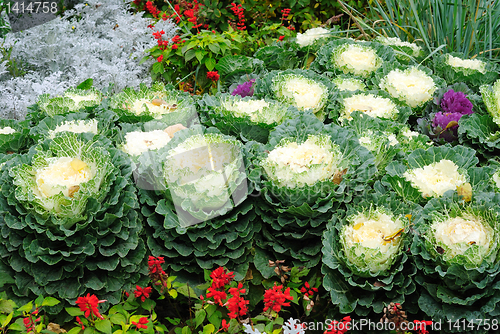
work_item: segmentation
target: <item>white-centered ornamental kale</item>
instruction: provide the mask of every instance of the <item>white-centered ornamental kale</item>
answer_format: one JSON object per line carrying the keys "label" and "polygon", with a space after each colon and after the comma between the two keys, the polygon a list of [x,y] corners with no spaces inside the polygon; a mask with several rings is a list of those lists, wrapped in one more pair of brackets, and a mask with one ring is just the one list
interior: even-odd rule
{"label": "white-centered ornamental kale", "polygon": [[331,142],[330,136],[325,135],[317,136],[313,135],[309,135],[306,141],[299,143],[286,138],[281,140],[279,144],[270,152],[267,157],[261,164],[268,177],[281,187],[297,188],[307,185],[311,186],[318,182],[332,179],[335,174],[339,172],[339,163],[342,159],[342,154],[338,146]]}
{"label": "white-centered ornamental kale", "polygon": [[374,42],[356,42],[350,39],[342,39],[333,41],[327,44],[322,46],[317,55],[317,57],[311,65],[310,68],[318,73],[331,72],[336,75],[343,74],[347,74],[367,78],[372,76],[376,71],[380,69],[385,62],[390,63],[394,61],[394,52],[390,47]]}
{"label": "white-centered ornamental kale", "polygon": [[331,58],[332,66],[346,74],[352,74],[364,77],[368,76],[382,66],[383,61],[382,58],[377,55],[376,49],[363,45],[346,43],[333,49]]}
{"label": "white-centered ornamental kale", "polygon": [[473,196],[488,183],[491,176],[491,168],[483,167],[476,167],[479,161],[474,150],[463,146],[458,145],[454,147],[439,146],[426,149],[417,149],[410,154],[401,162],[392,162],[386,168],[387,173],[382,180],[384,184],[393,188],[395,192],[406,200],[417,202],[427,201],[432,198],[440,197],[450,191],[457,192],[466,201],[470,201]]}
{"label": "white-centered ornamental kale", "polygon": [[[380,43],[391,47],[396,50],[404,53],[415,58],[422,56],[423,52],[422,48],[415,43],[411,43],[406,41],[402,41],[399,37],[390,37],[380,36],[376,38],[376,41]],[[396,52],[396,57],[401,60],[409,60],[407,56],[397,53]]]}
{"label": "white-centered ornamental kale", "polygon": [[[68,301],[58,306],[59,310],[77,297],[89,293],[98,294],[112,303],[118,302],[123,290],[130,289],[146,278],[139,271],[144,265],[146,250],[144,243],[140,237],[143,227],[138,215],[139,206],[135,187],[131,181],[131,168],[124,153],[113,147],[110,140],[100,135],[65,132],[56,133],[54,138],[41,141],[26,154],[17,155],[10,159],[0,173],[0,212],[3,218],[0,224],[5,247],[0,247],[2,272],[20,278],[8,286],[15,296],[31,299],[37,294],[49,295]],[[20,244],[15,240],[24,240]]]}
{"label": "white-centered ornamental kale", "polygon": [[436,83],[434,77],[429,74],[420,67],[413,67],[415,66],[403,69],[396,68],[388,72],[380,81],[379,85],[380,89],[387,91],[392,97],[409,106],[418,109],[423,107],[426,103],[432,99],[434,93],[438,87],[439,83]]}
{"label": "white-centered ornamental kale", "polygon": [[303,33],[297,33],[296,40],[300,47],[304,47],[312,45],[313,43],[319,39],[323,39],[329,37],[331,34],[330,30],[324,28],[318,27],[317,28],[313,28],[309,29],[302,34]]}
{"label": "white-centered ornamental kale", "polygon": [[422,209],[419,205],[402,201],[395,193],[386,190],[379,186],[377,191],[368,191],[364,194],[355,198],[353,202],[346,205],[346,211],[338,210],[328,224],[322,240],[323,246],[323,261],[322,272],[324,276],[323,285],[330,294],[333,305],[338,305],[340,313],[350,313],[355,311],[357,315],[365,315],[372,310],[378,313],[390,302],[406,303],[411,305],[415,289],[413,278],[416,272],[414,264],[410,261],[407,250],[411,241],[409,226],[412,219],[420,214]]}
{"label": "white-centered ornamental kale", "polygon": [[[235,206],[239,205],[247,196],[246,189],[240,191],[242,186],[246,186],[246,175],[241,150],[242,146],[240,142],[231,137],[216,133],[194,134],[188,137],[184,137],[181,143],[179,138],[167,146],[168,151],[162,160],[164,161],[163,176],[175,204],[188,212],[195,218],[201,221],[213,218],[227,213]],[[183,134],[188,135],[189,131]]]}
{"label": "white-centered ornamental kale", "polygon": [[480,89],[481,95],[489,113],[493,119],[493,123],[494,121],[500,127],[500,80],[497,80],[492,86],[486,85],[481,86]]}
{"label": "white-centered ornamental kale", "polygon": [[52,116],[60,114],[65,114],[71,112],[76,112],[82,109],[95,107],[101,103],[103,93],[92,87],[86,90],[75,88],[70,88],[64,92],[63,96],[57,97],[52,97],[48,94],[40,95],[37,100],[37,105],[42,112],[48,116]]}
{"label": "white-centered ornamental kale", "polygon": [[87,133],[89,132],[94,134],[98,134],[98,119],[89,119],[87,120],[78,120],[66,121],[59,125],[57,125],[55,129],[49,131],[49,136],[52,140],[57,133],[63,132],[82,133]]}
{"label": "white-centered ornamental kale", "polygon": [[79,134],[83,137],[90,139],[97,135],[111,137],[116,130],[114,123],[117,119],[117,115],[111,111],[106,110],[99,112],[94,119],[92,114],[84,112],[79,112],[69,113],[65,115],[55,115],[51,117],[46,117],[40,121],[35,126],[30,129],[30,135],[34,141],[39,142],[48,139],[53,139],[60,134],[65,132]]}
{"label": "white-centered ornamental kale", "polygon": [[446,191],[455,190],[466,182],[466,177],[458,171],[458,166],[452,161],[445,159],[443,159],[437,162],[418,168],[407,170],[403,175],[407,181],[411,182],[412,186],[418,189],[422,193],[422,197],[426,198],[429,197],[441,197]]}
{"label": "white-centered ornamental kale", "polygon": [[305,110],[309,109],[316,113],[323,109],[326,103],[326,98],[328,94],[328,88],[319,82],[312,80],[300,75],[287,74],[281,76],[279,75],[273,79],[273,89],[276,93],[277,98],[283,101],[291,103],[301,110]]}
{"label": "white-centered ornamental kale", "polygon": [[435,56],[433,60],[434,64],[435,73],[445,79],[449,85],[462,82],[474,88],[478,88],[480,85],[493,83],[499,77],[498,72],[498,66],[490,61],[482,58],[467,59],[461,54],[453,52],[451,53]]}
{"label": "white-centered ornamental kale", "polygon": [[194,101],[188,93],[176,90],[171,86],[166,86],[160,83],[156,83],[150,88],[142,84],[138,90],[128,87],[121,92],[111,97],[110,106],[120,117],[119,121],[132,123],[143,122],[154,120],[162,121],[168,125],[171,125],[179,123],[185,125],[194,120],[196,116],[196,110]]}
{"label": "white-centered ornamental kale", "polygon": [[229,135],[239,136],[243,141],[254,140],[261,142],[266,142],[271,130],[286,119],[293,118],[296,113],[296,109],[284,103],[274,100],[235,96],[227,94],[219,94],[214,97],[208,95],[204,96],[200,103],[202,110],[202,121],[208,126],[214,125],[222,132]]}
{"label": "white-centered ornamental kale", "polygon": [[101,186],[113,169],[110,155],[103,149],[91,142],[84,142],[75,136],[63,135],[53,140],[49,150],[40,151],[33,156],[32,163],[15,166],[10,172],[14,184],[17,188],[16,196],[19,201],[33,210],[38,214],[45,217],[52,215],[61,219],[60,224],[68,229],[77,222],[86,219],[85,211],[89,198],[97,198],[104,197],[106,193],[101,193]]}
{"label": "white-centered ornamental kale", "polygon": [[332,80],[332,81],[335,85],[336,88],[340,91],[353,91],[353,92],[357,90],[364,91],[366,90],[366,86],[364,82],[360,79],[353,78],[347,77],[337,76],[337,77]]}
{"label": "white-centered ornamental kale", "polygon": [[404,229],[404,224],[400,217],[395,217],[382,208],[376,208],[364,212],[360,212],[347,218],[349,224],[345,225],[340,234],[340,242],[342,243],[344,254],[351,264],[363,271],[368,269],[372,273],[376,273],[380,271],[387,271],[397,259],[396,255],[400,252],[402,245],[401,229]]}
{"label": "white-centered ornamental kale", "polygon": [[323,120],[325,116],[325,112],[327,108],[328,102],[333,92],[331,81],[309,70],[287,70],[285,71],[272,71],[262,78],[257,80],[254,95],[259,98],[271,98],[294,106],[300,110],[309,110],[320,119]]}
{"label": "white-centered ornamental kale", "polygon": [[248,269],[254,236],[261,228],[251,201],[245,201],[249,190],[247,183],[245,158],[241,151],[242,144],[233,137],[223,135],[215,128],[206,129],[200,126],[195,126],[188,129],[179,130],[166,145],[158,150],[156,155],[150,154],[142,154],[137,161],[139,174],[148,173],[155,177],[158,183],[163,183],[163,188],[148,189],[144,187],[139,189],[140,198],[148,226],[148,241],[154,256],[167,256],[169,268],[199,273],[204,269],[210,269],[215,265],[233,267],[239,278],[243,278]]}
{"label": "white-centered ornamental kale", "polygon": [[344,98],[342,102],[343,108],[339,117],[339,122],[342,123],[347,119],[351,119],[350,114],[354,111],[360,111],[372,117],[384,118],[388,119],[397,120],[399,112],[397,105],[389,98],[384,97],[371,94],[360,93]]}
{"label": "white-centered ornamental kale", "polygon": [[425,205],[422,216],[415,221],[415,231],[411,248],[418,271],[416,281],[423,287],[418,303],[423,311],[434,319],[445,321],[449,319],[471,321],[479,315],[487,318],[500,312],[499,298],[500,293],[497,287],[500,281],[499,222],[499,193],[479,193],[473,201],[464,204],[456,194],[449,193],[440,198],[432,199]]}
{"label": "white-centered ornamental kale", "polygon": [[136,156],[150,150],[156,150],[163,147],[167,145],[171,138],[168,133],[163,130],[154,130],[148,132],[138,131],[134,131],[126,133],[125,137],[125,141],[121,149],[126,153],[133,156]]}

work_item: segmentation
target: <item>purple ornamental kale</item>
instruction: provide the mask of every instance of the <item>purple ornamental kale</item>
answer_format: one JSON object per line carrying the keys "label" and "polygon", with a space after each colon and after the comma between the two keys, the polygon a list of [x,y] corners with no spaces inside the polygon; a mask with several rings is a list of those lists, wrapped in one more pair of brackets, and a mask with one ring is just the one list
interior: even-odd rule
{"label": "purple ornamental kale", "polygon": [[452,89],[451,89],[443,95],[440,105],[444,113],[459,113],[463,115],[468,115],[473,113],[472,109],[473,107],[472,103],[467,99],[467,95],[460,91],[456,92]]}
{"label": "purple ornamental kale", "polygon": [[254,92],[253,84],[255,83],[255,79],[251,79],[251,80],[237,86],[231,94],[231,95],[235,96],[236,95],[240,95],[241,97],[252,96],[253,96]]}
{"label": "purple ornamental kale", "polygon": [[[458,122],[463,115],[461,113],[455,112],[437,112],[434,117],[434,118],[432,122],[433,127],[435,128],[439,126],[442,130],[444,130],[450,122],[454,121],[458,123]],[[457,125],[454,126],[449,128],[456,128],[459,126]]]}

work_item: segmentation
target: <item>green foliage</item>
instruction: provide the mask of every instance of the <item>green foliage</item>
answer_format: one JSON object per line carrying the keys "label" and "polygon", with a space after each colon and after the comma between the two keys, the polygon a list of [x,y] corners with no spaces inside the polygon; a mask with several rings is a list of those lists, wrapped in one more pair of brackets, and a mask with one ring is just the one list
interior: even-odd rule
{"label": "green foliage", "polygon": [[241,50],[240,44],[243,43],[242,37],[234,31],[230,31],[222,33],[214,32],[207,30],[201,30],[199,34],[187,34],[180,37],[182,41],[179,45],[177,49],[173,49],[171,45],[166,47],[155,46],[147,52],[150,54],[146,57],[152,57],[156,59],[161,56],[164,59],[153,65],[152,72],[152,76],[153,80],[160,79],[170,82],[182,82],[188,78],[194,78],[195,85],[194,89],[199,88],[201,93],[211,86],[212,82],[207,77],[207,72],[214,71],[216,65],[222,57],[233,54]]}
{"label": "green foliage", "polygon": [[[366,27],[370,26],[375,33],[399,38],[404,41],[421,41],[427,52],[431,53],[440,47],[444,47],[446,53],[457,52],[467,59],[476,56],[482,56],[494,60],[499,53],[500,41],[500,35],[493,33],[500,28],[500,3],[495,1],[457,0],[448,1],[434,0],[405,0],[401,1],[389,0],[384,1],[376,0],[371,2],[367,17]],[[377,25],[371,25],[376,21]],[[454,18],[450,21],[450,16]]]}

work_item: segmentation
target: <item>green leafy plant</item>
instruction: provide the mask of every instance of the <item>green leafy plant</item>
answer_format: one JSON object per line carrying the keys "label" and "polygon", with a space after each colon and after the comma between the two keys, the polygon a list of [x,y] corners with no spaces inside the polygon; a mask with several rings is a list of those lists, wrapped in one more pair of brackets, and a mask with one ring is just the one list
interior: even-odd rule
{"label": "green leafy plant", "polygon": [[[466,58],[472,58],[476,56],[481,56],[493,59],[498,55],[500,44],[500,37],[494,33],[500,26],[500,3],[493,1],[480,1],[472,0],[462,1],[456,0],[443,2],[439,0],[413,0],[395,1],[391,0],[385,1],[376,0],[371,1],[367,17],[366,27],[370,27],[374,32],[392,37],[398,37],[402,40],[412,42],[420,40],[428,53],[432,53],[440,47],[445,49],[448,53],[457,52]],[[451,22],[448,17],[452,12],[455,19]]]}

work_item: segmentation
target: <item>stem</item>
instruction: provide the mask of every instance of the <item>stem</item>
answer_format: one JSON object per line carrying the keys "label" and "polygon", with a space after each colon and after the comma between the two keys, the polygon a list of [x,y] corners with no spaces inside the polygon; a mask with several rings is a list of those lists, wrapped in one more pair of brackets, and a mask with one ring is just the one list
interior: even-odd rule
{"label": "stem", "polygon": [[353,21],[356,26],[360,29],[360,31],[367,40],[369,40],[369,36],[367,35],[363,29],[358,23],[357,21],[352,14],[346,7],[341,0],[338,0],[339,3],[347,14],[348,14]]}

